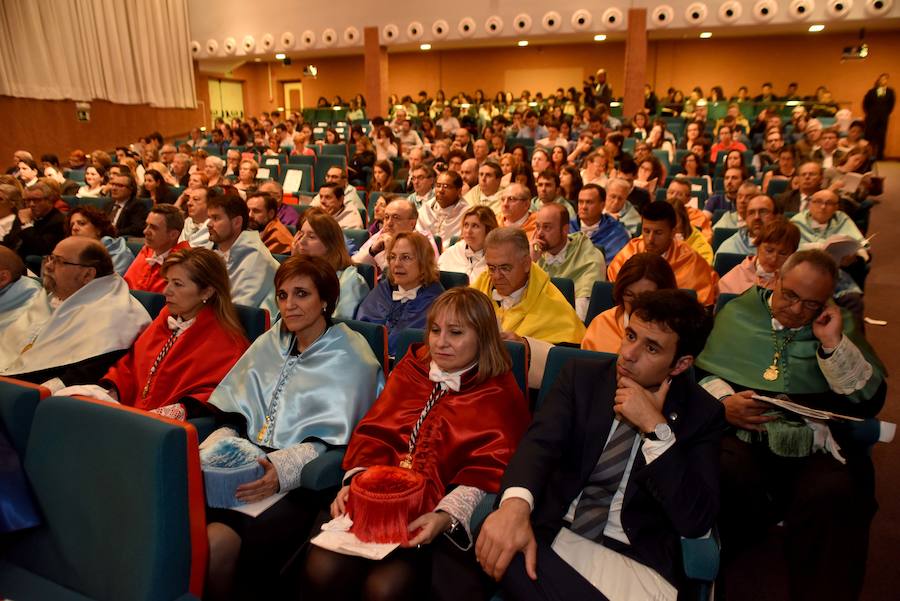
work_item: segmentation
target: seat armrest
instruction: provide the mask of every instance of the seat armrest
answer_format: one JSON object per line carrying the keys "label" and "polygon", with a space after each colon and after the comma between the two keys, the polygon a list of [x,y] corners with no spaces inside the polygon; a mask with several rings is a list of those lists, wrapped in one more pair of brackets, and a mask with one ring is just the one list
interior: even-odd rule
{"label": "seat armrest", "polygon": [[315,491],[320,491],[340,486],[343,475],[342,463],[345,451],[344,447],[329,449],[304,466],[301,472],[301,487]]}

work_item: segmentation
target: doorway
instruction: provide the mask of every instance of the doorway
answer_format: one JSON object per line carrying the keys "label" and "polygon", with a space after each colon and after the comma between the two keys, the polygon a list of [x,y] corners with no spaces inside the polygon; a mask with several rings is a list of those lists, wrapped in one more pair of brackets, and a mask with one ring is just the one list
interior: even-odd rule
{"label": "doorway", "polygon": [[293,111],[300,111],[303,107],[303,89],[302,82],[299,81],[283,82],[284,104],[285,113],[289,114]]}
{"label": "doorway", "polygon": [[208,79],[209,90],[211,121],[214,122],[216,118],[223,118],[227,123],[233,118],[244,119],[243,82],[214,79]]}

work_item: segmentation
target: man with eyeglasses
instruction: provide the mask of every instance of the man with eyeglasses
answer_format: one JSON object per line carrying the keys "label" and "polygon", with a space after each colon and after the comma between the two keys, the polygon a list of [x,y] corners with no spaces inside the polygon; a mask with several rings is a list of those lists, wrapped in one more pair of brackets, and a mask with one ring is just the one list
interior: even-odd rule
{"label": "man with eyeglasses", "polygon": [[53,205],[59,197],[52,188],[40,181],[25,190],[23,196],[25,208],[19,211],[19,219],[21,223],[20,238],[21,242],[16,250],[20,256],[24,259],[30,255],[41,256],[49,254],[58,242],[65,237],[65,216]]}
{"label": "man with eyeglasses", "polygon": [[115,273],[109,253],[101,242],[90,238],[72,236],[61,241],[44,257],[41,276],[45,291],[34,294],[19,318],[5,328],[0,340],[0,374],[40,384],[56,392],[67,386],[82,384],[95,384],[115,361],[129,349],[135,339],[151,320],[141,303],[132,297],[124,280]]}
{"label": "man with eyeglasses", "polygon": [[740,228],[736,233],[722,242],[715,254],[724,253],[739,254],[747,256],[756,254],[756,246],[753,242],[767,224],[773,221],[780,215],[778,208],[773,199],[765,195],[757,195],[748,202],[745,214],[745,227]]}
{"label": "man with eyeglasses", "polygon": [[384,224],[381,230],[367,240],[353,256],[352,258],[355,263],[365,263],[374,266],[383,271],[387,268],[387,262],[386,249],[395,235],[402,232],[417,231],[425,236],[431,244],[436,257],[440,254],[433,236],[430,231],[417,229],[417,225],[419,213],[414,203],[405,197],[395,196],[388,200],[384,210]]}
{"label": "man with eyeglasses", "polygon": [[522,230],[529,239],[533,236],[536,225],[536,214],[530,211],[531,207],[531,195],[529,191],[524,185],[517,183],[512,183],[501,194],[500,213],[498,222],[501,227],[513,227]]}
{"label": "man with eyeglasses", "polygon": [[111,200],[104,208],[104,212],[108,215],[116,230],[118,236],[138,236],[142,235],[149,209],[143,200],[136,197],[137,187],[135,180],[128,171],[121,171],[116,175],[111,175],[109,179],[109,188]]}
{"label": "man with eyeglasses", "polygon": [[823,176],[823,170],[821,164],[813,160],[806,160],[799,165],[792,180],[792,189],[787,190],[776,198],[782,211],[799,213],[807,209],[811,197],[822,188]]}
{"label": "man with eyeglasses", "polygon": [[487,269],[470,285],[494,299],[495,308],[502,335],[506,339],[527,342],[531,352],[531,366],[529,370],[529,386],[539,387],[547,355],[552,345],[561,343],[580,344],[585,332],[584,324],[563,295],[550,281],[550,276],[531,260],[531,242],[519,228],[502,227],[490,231],[485,240],[485,258]]}
{"label": "man with eyeglasses", "polygon": [[783,137],[777,127],[767,129],[765,135],[765,141],[764,150],[753,156],[752,165],[758,173],[762,173],[767,166],[777,163],[778,153],[784,145]]}
{"label": "man with eyeglasses", "polygon": [[857,599],[862,585],[867,553],[869,524],[875,511],[873,469],[867,448],[851,440],[840,422],[811,422],[752,398],[757,394],[772,397],[783,395],[800,404],[860,417],[875,416],[884,404],[886,389],[883,367],[849,315],[830,300],[839,274],[834,260],[822,250],[804,250],[793,254],[783,265],[773,291],[753,287],[726,305],[717,315],[712,334],[696,362],[701,385],[723,403],[732,432],[723,439],[721,462],[722,501],[719,522],[725,561],[733,560],[782,521],[790,599]]}
{"label": "man with eyeglasses", "polygon": [[416,204],[416,208],[420,208],[427,203],[434,199],[435,195],[434,185],[435,181],[435,172],[433,168],[427,165],[421,164],[411,168],[411,175],[412,191],[407,198]]}

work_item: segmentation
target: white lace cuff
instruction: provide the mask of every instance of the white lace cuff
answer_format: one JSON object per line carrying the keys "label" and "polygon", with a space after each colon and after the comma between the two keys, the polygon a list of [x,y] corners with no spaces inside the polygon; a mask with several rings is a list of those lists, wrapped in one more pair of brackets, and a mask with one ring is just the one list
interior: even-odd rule
{"label": "white lace cuff", "polygon": [[828,357],[823,359],[818,352],[816,356],[820,368],[831,389],[837,394],[848,395],[862,389],[873,375],[873,368],[853,342],[844,336]]}
{"label": "white lace cuff", "polygon": [[463,551],[469,550],[472,545],[472,537],[470,527],[470,520],[477,506],[486,497],[486,492],[472,486],[459,486],[443,497],[435,509],[446,512],[456,519],[465,532],[464,545],[450,533],[446,533],[449,540]]}
{"label": "white lace cuff", "polygon": [[286,492],[300,486],[302,468],[311,461],[318,457],[321,451],[321,444],[306,442],[268,453],[267,457],[274,466],[278,475],[280,487],[280,492]]}

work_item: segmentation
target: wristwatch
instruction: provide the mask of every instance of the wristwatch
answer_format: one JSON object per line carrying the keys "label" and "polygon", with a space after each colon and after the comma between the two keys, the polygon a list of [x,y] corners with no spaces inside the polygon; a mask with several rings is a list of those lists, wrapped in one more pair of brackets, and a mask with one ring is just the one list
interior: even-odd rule
{"label": "wristwatch", "polygon": [[663,423],[657,423],[652,432],[642,433],[642,437],[647,440],[667,442],[673,437],[673,433],[668,424],[663,422]]}

